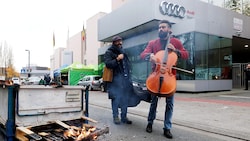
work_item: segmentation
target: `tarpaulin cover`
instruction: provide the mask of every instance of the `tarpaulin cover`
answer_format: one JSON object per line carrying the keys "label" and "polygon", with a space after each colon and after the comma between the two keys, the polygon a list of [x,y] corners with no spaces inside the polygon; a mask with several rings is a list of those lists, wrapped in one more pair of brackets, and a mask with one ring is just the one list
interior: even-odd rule
{"label": "tarpaulin cover", "polygon": [[90,75],[97,74],[98,71],[95,71],[95,67],[92,65],[87,66],[80,63],[76,63],[78,62],[74,63],[66,67],[61,70],[61,73],[68,73],[68,77],[69,85],[77,85],[78,81],[83,77],[86,75]]}

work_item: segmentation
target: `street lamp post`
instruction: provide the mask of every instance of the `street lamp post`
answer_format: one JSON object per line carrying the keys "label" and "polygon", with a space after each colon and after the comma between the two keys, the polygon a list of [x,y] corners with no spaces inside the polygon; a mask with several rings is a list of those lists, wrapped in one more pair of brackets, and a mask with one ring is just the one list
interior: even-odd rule
{"label": "street lamp post", "polygon": [[28,52],[28,77],[30,77],[30,50],[26,50],[28,49],[24,50]]}

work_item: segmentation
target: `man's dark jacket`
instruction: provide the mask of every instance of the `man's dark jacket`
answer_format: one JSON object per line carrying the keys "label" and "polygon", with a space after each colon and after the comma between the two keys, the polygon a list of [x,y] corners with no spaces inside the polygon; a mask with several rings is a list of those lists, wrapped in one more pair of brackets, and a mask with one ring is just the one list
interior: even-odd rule
{"label": "man's dark jacket", "polygon": [[[122,49],[119,48],[113,45],[110,47],[109,47],[104,56],[104,62],[106,66],[107,67],[113,69],[113,78],[112,82],[109,82],[108,85],[108,89],[109,97],[110,99],[114,98],[119,94],[124,94],[124,96],[128,96],[129,98],[129,102],[128,106],[131,107],[133,107],[139,104],[140,102],[140,100],[138,96],[134,93],[132,83],[130,76],[131,70],[130,66],[131,66],[130,62],[127,56]],[[122,60],[118,61],[115,59],[117,58],[119,54],[124,54],[124,58]]]}

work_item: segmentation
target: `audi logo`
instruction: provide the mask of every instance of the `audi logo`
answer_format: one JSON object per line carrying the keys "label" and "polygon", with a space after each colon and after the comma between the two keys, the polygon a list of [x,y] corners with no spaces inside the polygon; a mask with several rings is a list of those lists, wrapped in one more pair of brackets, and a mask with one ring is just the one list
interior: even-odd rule
{"label": "audi logo", "polygon": [[172,16],[176,17],[181,18],[181,19],[185,17],[186,9],[182,6],[176,4],[165,2],[167,1],[162,1],[160,4],[159,9],[160,7],[160,12],[164,15]]}

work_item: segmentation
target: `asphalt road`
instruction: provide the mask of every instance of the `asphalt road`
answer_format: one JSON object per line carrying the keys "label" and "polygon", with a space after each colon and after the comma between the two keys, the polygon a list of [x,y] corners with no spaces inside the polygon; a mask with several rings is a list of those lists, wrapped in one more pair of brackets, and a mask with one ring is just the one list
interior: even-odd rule
{"label": "asphalt road", "polygon": [[[157,119],[154,124],[153,129],[153,133],[147,133],[145,130],[147,123],[147,119],[146,119],[149,107],[149,103],[142,102],[136,107],[129,108],[128,113],[128,117],[133,121],[133,125],[117,125],[113,124],[111,110],[110,105],[110,101],[107,97],[107,93],[96,91],[90,91],[89,101],[89,117],[94,119],[98,121],[103,126],[108,126],[110,129],[110,134],[103,136],[100,140],[111,141],[156,141],[170,140],[163,136],[163,129],[162,131],[163,124],[162,117],[158,116],[163,112],[161,107],[157,107],[159,108],[157,115],[158,115]],[[246,139],[235,136],[231,137],[230,132],[226,132],[226,130],[217,134],[218,127],[214,126],[218,123],[212,123],[204,124],[208,121],[201,122],[203,126],[207,126],[207,128],[197,128],[197,125],[199,125],[199,121],[195,126],[194,122],[185,122],[185,124],[181,123],[178,116],[183,116],[180,118],[185,119],[185,115],[179,115],[181,111],[178,107],[187,107],[193,104],[197,107],[196,109],[201,109],[204,107],[207,109],[215,108],[212,106],[219,105],[216,103],[212,103],[216,100],[230,100],[237,103],[242,100],[241,98],[235,99],[237,98],[232,99],[227,93],[210,93],[206,95],[202,94],[195,94],[197,95],[189,94],[178,94],[177,98],[185,98],[190,99],[183,102],[180,100],[176,100],[177,114],[177,120],[174,114],[174,122],[172,131],[173,137],[174,135],[173,141],[241,141]],[[193,98],[200,98],[208,100],[208,103],[206,100],[206,107],[199,103],[193,102]],[[198,113],[194,113],[193,118],[204,118]],[[164,100],[160,100],[159,106],[161,106]],[[183,108],[182,110],[188,110],[192,111],[192,109],[187,109]],[[202,106],[198,108],[197,106]],[[214,119],[209,119],[212,121]]]}
{"label": "asphalt road", "polygon": [[[99,123],[95,126],[100,127],[104,127],[108,126],[110,131],[109,134],[106,134],[98,138],[101,141],[163,141],[170,140],[164,137],[163,134],[162,125],[162,121],[156,120],[153,127],[153,132],[148,134],[145,130],[146,124],[146,119],[145,117],[129,114],[129,118],[133,121],[133,125],[120,124],[122,125],[115,125],[112,121],[111,114],[111,110],[106,108],[103,108],[98,106],[94,106],[90,105],[90,117],[98,121]],[[176,125],[174,125],[174,127],[172,131],[174,138],[170,139],[174,141],[239,141],[239,140],[228,137],[215,134],[194,129]]]}

